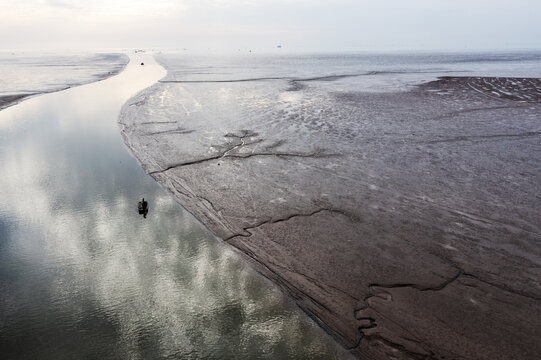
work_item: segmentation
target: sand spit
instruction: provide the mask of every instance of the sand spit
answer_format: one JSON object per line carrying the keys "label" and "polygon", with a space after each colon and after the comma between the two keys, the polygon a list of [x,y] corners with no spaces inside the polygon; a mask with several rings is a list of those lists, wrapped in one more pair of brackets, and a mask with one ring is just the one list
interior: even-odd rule
{"label": "sand spit", "polygon": [[18,56],[12,55],[0,56],[0,70],[5,73],[0,82],[2,86],[0,94],[0,110],[16,104],[30,97],[63,90],[97,81],[103,80],[118,74],[123,70],[129,61],[128,55],[122,54],[103,54],[60,56],[29,55],[25,54]]}
{"label": "sand spit", "polygon": [[355,354],[364,359],[537,359],[541,349],[541,224],[540,220],[541,146],[541,83],[539,79],[446,77],[396,94],[325,90],[329,80],[291,87],[291,81],[276,80],[217,83],[158,83],[126,103],[120,117],[125,142],[148,173],[173,194],[175,198],[221,238],[241,251],[257,270],[273,280],[295,298],[299,306]]}

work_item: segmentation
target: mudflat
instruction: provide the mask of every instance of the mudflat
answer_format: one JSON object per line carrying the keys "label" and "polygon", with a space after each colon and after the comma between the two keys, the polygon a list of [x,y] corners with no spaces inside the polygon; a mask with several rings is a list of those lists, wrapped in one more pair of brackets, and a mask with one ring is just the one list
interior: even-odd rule
{"label": "mudflat", "polygon": [[21,94],[17,95],[12,95],[0,96],[0,109],[2,109],[9,106],[14,104],[22,100],[29,95],[25,94]]}
{"label": "mudflat", "polygon": [[406,90],[391,92],[357,92],[353,86],[340,87],[341,76],[314,79],[243,79],[239,81],[164,81],[139,94],[124,106],[120,119],[124,141],[147,172],[219,237],[241,251],[257,270],[274,281],[295,299],[301,308],[352,352],[362,359],[536,359],[541,351],[541,215],[541,160],[541,83],[540,79],[499,77],[443,77]]}
{"label": "mudflat", "polygon": [[3,76],[0,80],[0,110],[16,104],[28,97],[67,89],[73,87],[105,79],[120,73],[125,67],[129,60],[128,55],[117,53],[83,54],[55,54],[34,52],[10,53],[0,53],[0,72]]}

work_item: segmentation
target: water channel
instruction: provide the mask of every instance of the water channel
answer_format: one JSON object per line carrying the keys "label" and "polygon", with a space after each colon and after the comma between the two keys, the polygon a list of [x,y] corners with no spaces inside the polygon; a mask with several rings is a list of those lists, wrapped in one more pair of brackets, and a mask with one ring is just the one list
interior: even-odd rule
{"label": "water channel", "polygon": [[[154,182],[128,153],[122,141],[117,121],[120,108],[129,98],[165,75],[165,70],[148,55],[136,55],[121,74],[106,80],[30,99],[0,112],[0,352],[2,359],[279,359],[336,359],[349,357],[349,353],[339,346],[272,284],[251,269],[234,250],[223,244]],[[145,218],[137,212],[137,202],[142,196],[149,200],[149,212]]]}

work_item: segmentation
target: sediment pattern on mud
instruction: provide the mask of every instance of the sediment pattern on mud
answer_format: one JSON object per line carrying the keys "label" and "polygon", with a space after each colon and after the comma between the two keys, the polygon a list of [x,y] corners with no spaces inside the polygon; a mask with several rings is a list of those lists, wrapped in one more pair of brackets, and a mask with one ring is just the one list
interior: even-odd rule
{"label": "sediment pattern on mud", "polygon": [[243,252],[255,268],[290,293],[304,310],[361,359],[535,359],[541,350],[539,304],[541,297],[541,226],[539,222],[541,167],[541,131],[539,127],[541,83],[538,79],[461,77],[445,77],[396,94],[328,90],[325,83],[350,79],[352,74],[296,81],[289,79],[267,79],[250,81],[161,82],[126,103],[120,118],[125,142],[146,170],[219,237]]}

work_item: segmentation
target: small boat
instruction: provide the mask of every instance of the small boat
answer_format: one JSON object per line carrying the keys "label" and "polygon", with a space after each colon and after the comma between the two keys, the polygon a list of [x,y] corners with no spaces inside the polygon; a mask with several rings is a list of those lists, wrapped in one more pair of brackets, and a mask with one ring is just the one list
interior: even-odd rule
{"label": "small boat", "polygon": [[141,202],[140,200],[138,203],[138,210],[139,214],[143,214],[147,212],[148,212],[148,202],[144,200],[144,197]]}

